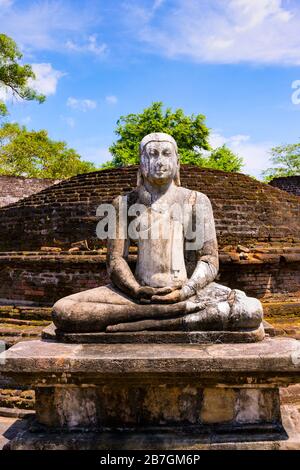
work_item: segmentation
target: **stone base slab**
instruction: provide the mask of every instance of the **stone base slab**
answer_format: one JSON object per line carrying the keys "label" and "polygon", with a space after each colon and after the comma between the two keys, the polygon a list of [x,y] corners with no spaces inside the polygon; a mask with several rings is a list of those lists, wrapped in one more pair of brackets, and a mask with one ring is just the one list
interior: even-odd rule
{"label": "stone base slab", "polygon": [[53,323],[43,330],[42,335],[42,339],[48,339],[66,343],[85,344],[89,343],[108,344],[133,343],[138,344],[160,343],[164,344],[171,343],[195,344],[214,343],[252,343],[260,341],[264,339],[265,335],[263,324],[258,328],[253,330],[229,331],[197,331],[193,332],[177,331],[150,331],[118,333],[69,333],[58,330]]}
{"label": "stone base slab", "polygon": [[[20,421],[4,418],[0,419],[0,450],[4,444],[6,449],[11,450],[100,450],[104,451],[115,450],[155,450],[159,449],[166,450],[300,450],[300,416],[299,397],[297,391],[297,397],[293,396],[293,404],[282,404],[281,409],[283,425],[286,431],[287,435],[278,434],[277,439],[274,431],[270,437],[266,431],[264,435],[265,440],[254,440],[253,434],[251,441],[243,441],[243,432],[239,437],[239,441],[234,440],[232,435],[223,433],[222,440],[216,443],[215,436],[192,435],[183,432],[169,433],[135,433],[127,431],[126,433],[90,432],[67,432],[61,433],[45,431],[44,432],[32,431],[34,418]],[[284,390],[288,393],[294,386]],[[1,442],[1,432],[5,431]]]}
{"label": "stone base slab", "polygon": [[151,383],[196,384],[200,386],[243,386],[247,385],[251,388],[265,384],[269,386],[283,386],[300,382],[300,344],[297,340],[285,337],[265,338],[259,343],[231,344],[67,344],[43,340],[26,341],[18,343],[0,355],[0,375],[10,379],[11,388],[16,383],[20,385],[30,385],[37,387],[90,384],[94,385],[112,383]]}
{"label": "stone base slab", "polygon": [[[300,343],[290,338],[267,338],[259,343],[229,344],[67,344],[50,341],[35,341],[19,343],[1,355],[0,372],[9,376],[19,384],[30,384],[36,390],[36,419],[25,433],[16,437],[10,444],[11,448],[155,449],[256,448],[278,448],[289,439],[282,423],[280,408],[279,387],[300,382]],[[298,442],[297,434],[293,441]]]}
{"label": "stone base slab", "polygon": [[133,432],[127,431],[126,433],[110,432],[77,432],[51,433],[47,432],[39,433],[31,432],[27,430],[22,432],[5,446],[4,449],[11,450],[100,450],[104,451],[123,450],[238,450],[300,450],[300,439],[289,438],[285,435],[270,433],[265,433],[263,437],[253,434],[250,440],[246,433],[234,436],[230,433],[218,436],[214,433],[208,434],[192,434],[188,432],[179,432],[167,433]]}

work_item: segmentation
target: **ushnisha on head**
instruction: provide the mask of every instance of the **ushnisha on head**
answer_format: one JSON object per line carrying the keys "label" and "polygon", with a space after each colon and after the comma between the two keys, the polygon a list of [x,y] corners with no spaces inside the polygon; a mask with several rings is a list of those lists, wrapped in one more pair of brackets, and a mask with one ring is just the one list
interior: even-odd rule
{"label": "ushnisha on head", "polygon": [[180,185],[179,174],[179,161],[177,144],[173,137],[165,133],[152,133],[145,136],[140,143],[140,169],[138,183],[140,178],[147,180],[151,183],[157,185],[163,185],[174,179],[175,184]]}

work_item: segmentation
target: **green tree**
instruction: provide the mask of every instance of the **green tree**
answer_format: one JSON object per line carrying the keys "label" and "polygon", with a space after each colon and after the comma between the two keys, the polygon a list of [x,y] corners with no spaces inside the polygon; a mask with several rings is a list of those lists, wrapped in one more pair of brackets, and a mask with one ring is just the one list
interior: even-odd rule
{"label": "green tree", "polygon": [[46,130],[34,131],[27,130],[25,126],[20,126],[16,123],[5,123],[0,128],[0,175],[7,175],[46,178],[54,178],[61,179],[70,177],[77,174],[90,172],[96,170],[94,163],[82,161],[80,155],[75,150],[68,148],[65,142],[51,140]]}
{"label": "green tree", "polygon": [[275,178],[279,177],[283,177],[296,175],[300,175],[300,143],[295,144],[291,144],[274,147],[270,150],[271,158],[270,159],[274,166],[266,170],[262,173],[266,182],[268,182]]}
{"label": "green tree", "polygon": [[[20,62],[22,55],[17,46],[14,40],[4,34],[0,34],[0,86],[4,91],[9,90],[12,94],[12,95],[28,101],[32,100],[36,100],[41,103],[45,100],[45,96],[39,94],[28,85],[30,79],[35,79],[35,75],[30,65],[27,64],[21,65]],[[8,113],[7,108],[4,102],[0,100],[0,116],[6,116]]]}
{"label": "green tree", "polygon": [[205,159],[202,166],[211,168],[221,170],[228,172],[239,172],[243,166],[243,159],[235,154],[225,145],[215,149],[211,152],[210,156]]}
{"label": "green tree", "polygon": [[178,109],[173,112],[170,108],[163,110],[163,104],[160,102],[154,102],[151,106],[147,108],[140,114],[130,114],[126,116],[121,116],[117,123],[117,127],[115,132],[118,137],[117,141],[110,146],[110,151],[113,157],[112,161],[105,164],[103,167],[119,167],[138,163],[139,159],[139,143],[145,135],[154,132],[164,132],[173,136],[177,142],[181,161],[183,163],[201,164],[202,160],[201,150],[211,150],[208,141],[209,130],[205,124],[205,116],[201,114],[188,116],[184,114],[183,109]]}

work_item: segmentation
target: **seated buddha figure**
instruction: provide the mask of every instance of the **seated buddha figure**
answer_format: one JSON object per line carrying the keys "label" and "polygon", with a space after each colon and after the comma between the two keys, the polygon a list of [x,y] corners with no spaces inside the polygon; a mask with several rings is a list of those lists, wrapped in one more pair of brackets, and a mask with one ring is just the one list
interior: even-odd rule
{"label": "seated buddha figure", "polygon": [[[107,239],[107,266],[110,284],[70,295],[57,301],[53,308],[53,321],[59,331],[76,333],[99,332],[132,332],[148,330],[193,331],[226,331],[257,330],[262,323],[263,311],[260,301],[247,295],[240,290],[227,287],[215,282],[219,270],[218,249],[213,213],[210,201],[206,195],[180,186],[178,150],[175,140],[169,135],[162,133],[152,133],[143,138],[140,144],[140,164],[137,187],[127,195],[117,197],[113,202],[116,218],[114,235]],[[137,258],[135,271],[131,270],[127,260],[129,247],[134,243],[137,247]],[[125,217],[121,216],[124,212],[123,207],[128,208]]]}

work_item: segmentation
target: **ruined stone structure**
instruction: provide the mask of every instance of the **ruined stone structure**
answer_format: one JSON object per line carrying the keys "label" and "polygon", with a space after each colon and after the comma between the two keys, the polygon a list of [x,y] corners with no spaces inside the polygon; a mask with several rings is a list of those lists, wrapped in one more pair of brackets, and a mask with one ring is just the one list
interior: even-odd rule
{"label": "ruined stone structure", "polygon": [[[76,176],[0,210],[0,299],[17,303],[24,301],[50,306],[58,299],[71,293],[105,284],[108,280],[105,265],[105,248],[96,237],[95,230],[97,221],[96,208],[100,203],[109,202],[118,194],[126,193],[136,186],[136,166]],[[239,287],[248,294],[262,298],[284,294],[291,298],[299,292],[300,280],[300,203],[299,198],[257,181],[245,175],[182,165],[181,171],[182,186],[203,192],[210,198],[213,208],[219,245],[221,266],[220,271],[220,282],[230,286]],[[79,247],[69,251],[73,243],[85,240]],[[133,248],[130,258],[131,263],[135,263],[135,253]],[[45,247],[57,247],[49,250]]]}
{"label": "ruined stone structure", "polygon": [[[97,221],[96,208],[100,203],[109,202],[118,194],[127,192],[136,186],[136,166],[81,175],[66,180],[0,210],[0,306],[0,337],[9,346],[22,339],[36,338],[44,326],[51,321],[50,307],[57,299],[72,293],[106,284],[108,281],[105,262],[106,247],[101,245],[94,234]],[[296,320],[300,312],[300,201],[298,197],[243,175],[183,165],[181,169],[181,181],[183,186],[201,191],[209,196],[213,206],[220,251],[220,274],[218,282],[244,290],[248,295],[258,297],[262,300],[266,317],[276,326],[278,332],[283,331],[300,338]],[[7,386],[1,397],[0,406],[33,406],[22,398],[22,391],[9,390]],[[129,258],[134,268],[135,252],[133,248]],[[71,249],[73,243],[79,244]]]}
{"label": "ruined stone structure", "polygon": [[59,182],[60,180],[49,179],[35,178],[31,178],[8,176],[0,176],[0,208],[14,203],[33,194],[37,193],[50,186]]}
{"label": "ruined stone structure", "polygon": [[269,183],[272,186],[288,192],[295,195],[300,196],[300,175],[296,176],[283,177],[275,178]]}
{"label": "ruined stone structure", "polygon": [[[60,246],[69,248],[72,242],[87,239],[91,248],[95,242],[96,207],[101,203],[110,202],[118,195],[128,192],[136,186],[137,167],[133,166],[120,169],[105,170],[73,177],[30,197],[0,211],[0,228],[1,234],[0,251],[37,251],[42,246]],[[231,244],[287,242],[295,242],[299,235],[299,199],[239,173],[226,173],[218,170],[204,169],[184,164],[181,168],[181,182],[183,187],[200,191],[207,195],[212,202],[219,244],[220,248]]]}
{"label": "ruined stone structure", "polygon": [[[127,192],[136,186],[136,166],[81,175],[66,180],[0,210],[0,304],[0,334],[9,346],[23,338],[36,337],[51,318],[49,308],[57,299],[72,293],[106,284],[108,280],[105,263],[106,247],[101,245],[94,234],[97,221],[96,208],[100,203],[109,202],[118,194]],[[243,290],[249,295],[260,298],[263,302],[267,317],[283,322],[283,327],[297,336],[294,324],[290,325],[288,321],[300,313],[300,216],[300,201],[298,197],[257,181],[245,175],[183,165],[181,169],[182,185],[208,194],[213,206],[220,251],[220,274],[218,282]],[[133,248],[129,257],[133,268],[135,261],[135,252]],[[77,247],[72,248],[72,243],[78,243]]]}

